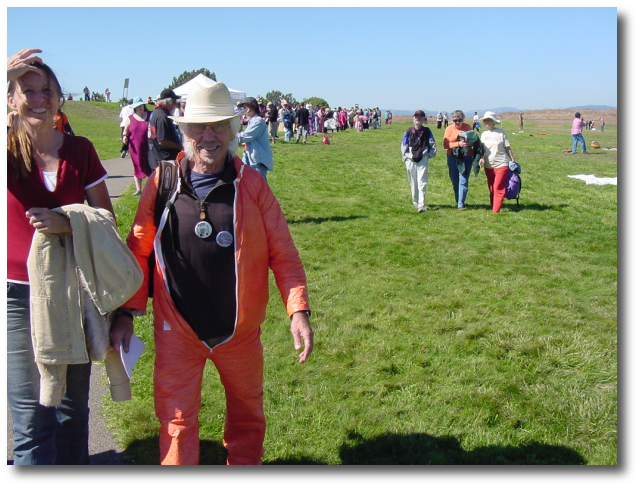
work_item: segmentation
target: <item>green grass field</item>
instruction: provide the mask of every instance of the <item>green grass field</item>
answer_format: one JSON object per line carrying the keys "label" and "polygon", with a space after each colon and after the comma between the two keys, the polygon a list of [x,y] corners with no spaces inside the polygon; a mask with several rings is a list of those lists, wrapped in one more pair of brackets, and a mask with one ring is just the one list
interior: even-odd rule
{"label": "green grass field", "polygon": [[[297,364],[287,317],[274,285],[264,329],[266,435],[264,460],[266,464],[573,464],[616,465],[617,461],[617,187],[589,185],[566,175],[617,176],[617,151],[593,150],[587,155],[562,153],[571,146],[570,119],[565,126],[538,126],[518,135],[516,121],[503,122],[516,157],[523,167],[520,207],[509,200],[497,216],[490,211],[484,172],[471,181],[466,213],[456,209],[441,141],[443,130],[432,129],[439,143],[438,156],[429,163],[428,212],[418,214],[412,206],[404,166],[400,159],[400,139],[409,122],[360,133],[353,131],[333,134],[328,147],[314,135],[305,146],[279,141],[274,148],[275,170],[268,179],[283,208],[307,271],[316,339],[315,351],[306,365]],[[133,373],[133,401],[117,404],[106,398],[108,421],[131,464],[158,464],[157,427],[152,400],[153,338],[149,317],[136,320],[136,330],[148,347]],[[223,446],[224,396],[214,367],[206,369],[201,420],[202,464],[222,464],[226,460]],[[137,200],[125,195],[115,205],[123,236],[128,232]],[[617,127],[607,126],[607,132],[585,132],[586,141],[598,140],[603,147],[617,146]],[[100,157],[116,157],[119,149],[116,112],[114,141],[99,147]],[[72,125],[80,135],[94,123],[77,124],[68,110]]]}

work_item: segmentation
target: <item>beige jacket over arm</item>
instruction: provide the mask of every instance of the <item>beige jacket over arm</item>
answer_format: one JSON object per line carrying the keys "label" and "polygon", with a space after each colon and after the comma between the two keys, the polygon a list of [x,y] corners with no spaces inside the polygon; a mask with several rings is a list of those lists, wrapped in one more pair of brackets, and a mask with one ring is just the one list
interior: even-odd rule
{"label": "beige jacket over arm", "polygon": [[142,272],[135,258],[121,239],[110,212],[80,204],[74,204],[53,209],[70,219],[72,233],[58,234],[34,233],[27,264],[29,274],[32,339],[35,357],[41,376],[40,389],[40,404],[47,406],[58,405],[66,388],[66,368],[68,364],[86,363],[90,360],[106,361],[113,400],[125,400],[131,398],[129,381],[119,356],[111,347],[109,336],[111,313],[129,299],[140,287],[143,279]]}

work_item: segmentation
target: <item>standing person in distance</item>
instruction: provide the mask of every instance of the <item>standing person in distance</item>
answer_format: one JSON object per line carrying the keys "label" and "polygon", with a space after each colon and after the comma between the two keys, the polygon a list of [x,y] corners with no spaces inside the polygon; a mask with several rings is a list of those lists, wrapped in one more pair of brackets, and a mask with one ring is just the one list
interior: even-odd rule
{"label": "standing person in distance", "polygon": [[[89,427],[89,395],[91,363],[68,365],[66,373],[66,390],[59,405],[46,407],[40,404],[40,374],[36,364],[31,334],[30,280],[27,268],[27,260],[34,232],[61,235],[72,232],[69,218],[52,210],[60,206],[85,203],[114,213],[105,181],[108,176],[91,142],[84,138],[56,131],[53,126],[53,117],[61,106],[63,98],[60,85],[53,71],[37,55],[40,49],[25,49],[7,59],[8,104],[19,116],[13,118],[7,136],[7,395],[12,417],[14,438],[13,457],[15,465],[89,465],[88,437]],[[126,350],[133,329],[120,330],[115,327],[111,329],[112,344],[117,350],[126,335]],[[58,275],[59,283],[62,287],[63,277]]]}
{"label": "standing person in distance", "polygon": [[477,131],[479,134],[480,130],[481,126],[480,127],[479,117],[477,113],[478,112],[474,112],[473,121],[473,129]]}
{"label": "standing person in distance", "polygon": [[297,130],[296,143],[299,143],[301,136],[305,145],[307,141],[307,136],[309,128],[309,112],[307,108],[301,103],[296,111],[296,119],[295,119]]}
{"label": "standing person in distance", "polygon": [[519,114],[519,131],[523,132],[524,125],[523,114],[521,111]]}
{"label": "standing person in distance", "polygon": [[149,165],[151,170],[157,168],[161,160],[175,160],[179,152],[183,149],[177,129],[173,122],[169,117],[178,106],[177,101],[180,99],[172,89],[165,89],[161,92],[159,101],[151,115],[150,126],[151,149],[149,155]]}
{"label": "standing person in distance", "polygon": [[484,149],[484,155],[479,163],[484,165],[490,197],[490,202],[494,214],[499,212],[502,206],[505,195],[509,171],[509,161],[515,161],[506,132],[500,128],[496,128],[494,125],[500,123],[494,112],[487,111],[481,119],[487,130],[482,132],[480,139]]}
{"label": "standing person in distance", "polygon": [[268,102],[267,107],[267,116],[268,128],[269,136],[271,144],[275,144],[277,136],[278,128],[278,110],[276,106],[272,102]]}
{"label": "standing person in distance", "polygon": [[[459,210],[465,210],[465,203],[468,192],[469,180],[473,159],[473,144],[459,137],[460,133],[472,130],[472,127],[464,123],[465,115],[461,110],[453,110],[452,115],[453,125],[449,126],[445,129],[443,143],[444,148],[447,152],[447,163],[449,170],[450,179],[453,187],[454,195]],[[461,159],[464,165],[464,169],[461,173],[458,163]]]}
{"label": "standing person in distance", "polygon": [[59,109],[53,119],[55,129],[60,132],[66,133],[71,135],[75,135],[71,127],[70,123],[66,114]]}
{"label": "standing person in distance", "polygon": [[246,164],[260,172],[266,180],[268,171],[273,171],[273,156],[265,120],[261,116],[258,102],[255,98],[249,97],[243,101],[243,108],[247,109],[246,115],[247,121],[247,125],[246,129],[238,134],[238,142],[245,145],[245,150],[242,156],[242,161]]}
{"label": "standing person in distance", "polygon": [[291,108],[291,106],[287,103],[285,103],[283,108],[282,117],[283,124],[284,128],[284,133],[285,131],[284,138],[285,142],[289,142],[293,136],[293,126],[295,118],[295,112]]}
{"label": "standing person in distance", "polygon": [[575,112],[571,132],[573,141],[572,152],[575,155],[577,151],[577,147],[578,141],[581,145],[582,153],[587,154],[586,143],[582,134],[583,129],[587,124],[583,120],[581,116],[580,112]]}
{"label": "standing person in distance", "polygon": [[[309,321],[310,312],[305,272],[280,205],[263,177],[240,160],[230,148],[238,132],[241,113],[235,113],[227,86],[218,82],[211,86],[195,85],[190,89],[184,116],[174,117],[183,133],[185,145],[177,160],[178,180],[169,198],[173,205],[165,207],[156,225],[154,211],[160,174],[158,170],[145,187],[127,243],[138,260],[145,275],[145,283],[131,300],[123,305],[123,313],[117,319],[128,324],[132,314],[143,315],[148,303],[148,279],[154,280],[153,304],[155,353],[154,376],[154,402],[156,415],[160,423],[160,463],[171,465],[194,465],[200,462],[199,413],[201,406],[203,372],[207,362],[212,361],[223,385],[226,404],[223,443],[228,452],[227,464],[261,464],[266,423],[263,405],[263,349],[261,343],[261,329],[269,300],[269,273],[271,269],[288,315],[295,350],[304,347],[297,360],[304,364],[313,350],[313,333]],[[250,99],[254,118],[259,119],[257,101]],[[155,248],[155,266],[149,267],[148,259]]]}
{"label": "standing person in distance", "polygon": [[[126,105],[122,107],[119,116],[121,119],[120,127],[121,129],[121,139],[123,138],[124,132],[124,128],[129,117],[129,116],[133,114],[133,110],[131,106],[133,103],[133,99],[130,99]],[[128,150],[128,145],[123,141],[121,149],[121,157],[124,158],[126,157]]]}
{"label": "standing person in distance", "polygon": [[150,113],[146,111],[146,104],[139,96],[132,104],[133,114],[128,117],[123,132],[123,143],[128,145],[133,165],[135,189],[134,196],[141,196],[142,185],[142,181],[151,174],[148,158],[149,147],[148,142],[148,118]]}
{"label": "standing person in distance", "polygon": [[403,136],[401,147],[402,158],[405,163],[414,207],[420,212],[426,211],[426,193],[428,177],[428,160],[436,156],[437,150],[436,143],[430,128],[423,126],[426,119],[425,111],[418,110],[413,114],[414,126],[406,130]]}

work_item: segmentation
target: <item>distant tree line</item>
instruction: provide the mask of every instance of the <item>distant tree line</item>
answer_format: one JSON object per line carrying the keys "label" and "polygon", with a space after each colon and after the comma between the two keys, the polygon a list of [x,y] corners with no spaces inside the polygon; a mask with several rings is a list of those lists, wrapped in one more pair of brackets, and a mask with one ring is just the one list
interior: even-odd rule
{"label": "distant tree line", "polygon": [[[215,81],[217,81],[215,73],[205,68],[198,69],[200,70],[185,71],[177,77],[174,77],[172,83],[166,88],[173,89],[182,85],[194,78],[199,74],[201,74]],[[299,104],[298,100],[290,93],[284,93],[278,90],[273,90],[268,92],[263,96],[259,95],[254,98],[261,98],[265,104],[270,102],[279,107],[282,105],[281,100],[285,100],[292,105]],[[317,97],[311,97],[301,101],[304,104],[310,103],[314,106],[320,106],[329,107],[328,103],[325,99]]]}

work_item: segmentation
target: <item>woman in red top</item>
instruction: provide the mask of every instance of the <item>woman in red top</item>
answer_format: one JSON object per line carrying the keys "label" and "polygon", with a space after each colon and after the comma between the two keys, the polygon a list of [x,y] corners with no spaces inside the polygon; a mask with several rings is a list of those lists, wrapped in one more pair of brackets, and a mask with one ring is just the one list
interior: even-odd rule
{"label": "woman in red top", "polygon": [[[34,232],[61,234],[71,231],[69,220],[51,209],[68,204],[83,203],[113,211],[105,181],[107,175],[92,145],[87,139],[54,130],[53,119],[63,100],[61,87],[54,74],[36,54],[40,49],[24,49],[7,60],[8,104],[17,115],[13,117],[7,135],[7,250],[8,260],[7,307],[8,399],[12,414],[14,441],[14,464],[88,464],[88,396],[91,364],[68,365],[66,391],[61,404],[55,407],[45,407],[39,404],[39,373],[35,362],[31,338],[29,295],[29,279],[26,262]],[[112,342],[119,347],[125,332],[112,330]],[[51,286],[64,286],[63,280]]]}

